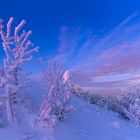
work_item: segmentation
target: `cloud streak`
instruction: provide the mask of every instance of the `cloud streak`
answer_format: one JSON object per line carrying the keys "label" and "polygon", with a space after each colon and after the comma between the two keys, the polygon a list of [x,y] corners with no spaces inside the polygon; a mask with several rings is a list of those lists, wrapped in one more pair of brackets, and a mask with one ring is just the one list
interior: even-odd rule
{"label": "cloud streak", "polygon": [[[76,28],[72,28],[64,26],[60,30],[59,42],[56,58],[60,60],[70,69],[77,74],[75,81],[82,86],[87,88],[92,87],[96,88],[100,85],[102,88],[113,86],[114,88],[118,87],[122,87],[124,86],[123,82],[127,83],[126,80],[120,80],[112,82],[108,82],[98,83],[94,81],[94,79],[102,76],[107,77],[111,75],[113,80],[113,75],[121,74],[123,78],[123,74],[135,73],[135,72],[139,73],[140,69],[140,31],[139,33],[140,27],[140,20],[139,22],[140,17],[135,12],[123,21],[117,26],[113,29],[109,31],[105,31],[101,34],[98,32],[94,32],[90,30],[83,31],[81,27]],[[130,85],[129,78],[128,80]]]}

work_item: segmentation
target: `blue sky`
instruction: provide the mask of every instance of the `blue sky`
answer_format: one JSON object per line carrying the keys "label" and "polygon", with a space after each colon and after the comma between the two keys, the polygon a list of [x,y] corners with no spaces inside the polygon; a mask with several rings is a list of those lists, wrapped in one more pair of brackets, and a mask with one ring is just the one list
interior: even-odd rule
{"label": "blue sky", "polygon": [[[96,89],[101,89],[105,90],[106,87],[110,87],[110,93],[117,89],[118,91],[129,86],[130,88],[133,84],[135,88],[139,84],[140,52],[140,15],[140,0],[21,0],[23,1],[15,0],[6,0],[2,1],[0,0],[0,16],[6,23],[12,15],[15,19],[15,25],[19,23],[24,18],[27,22],[26,29],[30,29],[33,31],[32,40],[40,49],[39,53],[34,55],[33,61],[25,65],[25,69],[37,73],[42,69],[38,59],[42,56],[46,61],[50,58],[56,59],[63,63],[65,67],[73,71],[77,76],[74,77],[78,84],[87,88]],[[0,53],[1,59],[5,56],[0,48]]]}
{"label": "blue sky", "polygon": [[138,0],[82,0],[20,0],[22,1],[16,0],[2,0],[4,1],[0,1],[0,17],[6,21],[7,21],[10,16],[13,16],[17,21],[23,19],[27,20],[27,28],[28,28],[32,29],[33,33],[33,37],[32,37],[35,43],[40,45],[41,47],[41,53],[44,54],[46,50],[48,51],[52,51],[57,48],[57,44],[60,28],[63,26],[67,26],[71,28],[76,28],[80,26],[83,29],[97,32],[101,32],[104,30],[109,30],[115,27],[116,26],[131,14],[134,12],[139,12],[140,10],[140,1]]}

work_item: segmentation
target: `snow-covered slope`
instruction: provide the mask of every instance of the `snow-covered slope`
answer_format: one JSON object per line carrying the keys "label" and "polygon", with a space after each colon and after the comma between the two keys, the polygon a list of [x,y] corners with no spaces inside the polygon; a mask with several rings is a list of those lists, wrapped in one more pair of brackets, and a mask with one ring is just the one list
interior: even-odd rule
{"label": "snow-covered slope", "polygon": [[129,122],[125,122],[124,120],[120,119],[114,114],[104,110],[100,109],[97,107],[91,105],[77,98],[75,98],[73,102],[74,102],[76,109],[76,111],[72,113],[70,117],[65,120],[64,122],[60,123],[59,124],[56,129],[56,136],[57,140],[140,140],[140,127],[137,127]]}
{"label": "snow-covered slope", "polygon": [[[140,127],[137,127],[133,124],[129,122],[123,120],[119,118],[114,114],[110,112],[94,106],[79,98],[80,97],[73,96],[72,101],[72,103],[75,109],[76,110],[69,115],[66,119],[58,123],[54,132],[39,127],[33,128],[31,123],[32,119],[31,120],[32,116],[27,115],[23,114],[22,118],[19,125],[15,126],[5,126],[4,128],[0,128],[0,140],[140,140]],[[42,97],[43,89],[37,90],[40,88],[37,82],[35,85],[30,88],[34,89],[34,92],[29,93],[33,98],[34,103],[33,107],[36,111],[35,110],[35,114],[39,108],[40,102],[42,101]]]}

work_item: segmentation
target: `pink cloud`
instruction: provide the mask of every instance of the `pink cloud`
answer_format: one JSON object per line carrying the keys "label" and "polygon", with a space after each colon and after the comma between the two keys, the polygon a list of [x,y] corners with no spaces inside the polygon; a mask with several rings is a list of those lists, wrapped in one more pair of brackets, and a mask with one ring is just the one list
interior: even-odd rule
{"label": "pink cloud", "polygon": [[[95,75],[106,75],[121,73],[134,72],[140,70],[140,52],[139,54],[140,48],[139,48],[135,50],[132,49],[131,51],[125,51],[122,49],[123,50],[117,49],[119,50],[113,49],[110,51],[103,52],[97,59],[97,61],[103,61],[103,63],[99,65],[98,66],[95,71],[94,70]],[[139,45],[140,47],[140,44]]]}
{"label": "pink cloud", "polygon": [[140,70],[140,38],[140,34],[139,32],[140,26],[139,22],[130,22],[135,20],[136,14],[134,13],[127,18],[117,26],[109,32],[105,32],[100,36],[92,31],[83,31],[80,27],[76,28],[72,28],[70,27],[64,26],[60,29],[59,44],[58,50],[55,58],[63,62],[67,65],[70,70],[75,71],[76,74],[74,78],[75,83],[79,84],[84,87],[105,89],[107,87],[112,87],[113,89],[126,86],[123,82],[127,83],[126,80],[99,83],[94,81],[95,76],[97,78],[100,76],[105,76],[121,74],[132,73]]}

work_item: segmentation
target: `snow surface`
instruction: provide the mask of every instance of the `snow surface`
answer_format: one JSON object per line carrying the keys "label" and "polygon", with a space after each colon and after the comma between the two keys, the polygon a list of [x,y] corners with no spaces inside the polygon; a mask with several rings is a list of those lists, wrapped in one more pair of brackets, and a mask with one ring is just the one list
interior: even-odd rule
{"label": "snow surface", "polygon": [[56,133],[55,135],[57,139],[58,140],[140,140],[140,127],[137,127],[129,122],[125,122],[125,121],[119,118],[114,114],[89,104],[77,98],[72,102],[74,102],[76,109],[76,111],[72,113],[72,115],[63,122],[58,125],[56,129]]}
{"label": "snow surface", "polygon": [[[16,126],[5,126],[4,128],[0,128],[0,140],[140,140],[140,127],[138,127],[131,123],[124,120],[120,119],[117,115],[110,112],[94,106],[79,98],[80,97],[73,96],[72,101],[72,103],[75,109],[69,116],[62,121],[58,123],[54,131],[49,130],[38,127],[33,128],[32,125],[32,119],[31,119],[33,116],[26,114],[22,114],[21,121],[20,119],[20,124]],[[43,90],[42,88],[38,91],[39,87],[38,83],[34,84],[30,87],[35,90],[29,94],[33,97],[33,100],[36,104],[33,105],[33,108],[38,110],[39,108],[39,104],[41,103]]]}

